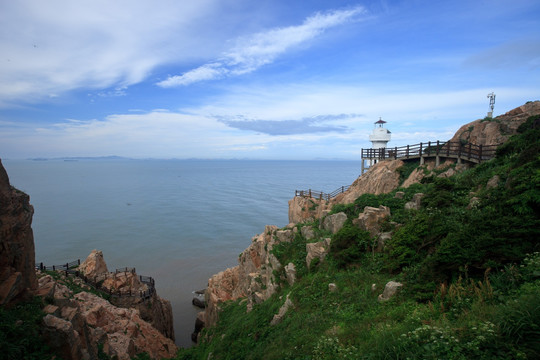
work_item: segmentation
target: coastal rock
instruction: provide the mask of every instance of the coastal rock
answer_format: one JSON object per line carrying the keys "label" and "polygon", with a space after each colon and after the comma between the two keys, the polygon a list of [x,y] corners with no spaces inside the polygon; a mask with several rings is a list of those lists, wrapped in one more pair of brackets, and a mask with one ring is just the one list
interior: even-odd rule
{"label": "coastal rock", "polygon": [[347,215],[343,212],[342,212],[334,214],[325,217],[322,224],[322,228],[327,231],[329,231],[333,234],[337,233],[343,226],[347,219]]}
{"label": "coastal rock", "polygon": [[402,288],[403,284],[398,282],[391,281],[386,284],[382,294],[379,295],[378,298],[379,301],[386,301],[397,294],[398,291]]}
{"label": "coastal rock", "polygon": [[284,230],[277,230],[276,233],[275,233],[278,240],[278,242],[292,242],[294,238],[294,231],[291,229],[288,229]]}
{"label": "coastal rock", "polygon": [[[149,323],[164,335],[174,341],[175,338],[173,320],[172,307],[169,301],[158,296],[153,288],[151,292],[149,286],[141,281],[134,268],[124,268],[123,271],[107,272],[107,266],[102,251],[97,250],[93,250],[79,268],[82,274],[89,278],[101,281],[101,288],[107,292],[114,293],[131,294],[132,296],[113,297],[111,300],[115,306],[126,308],[138,309],[141,318]],[[144,299],[138,295],[145,293],[150,295]]]}
{"label": "coastal rock", "polygon": [[479,145],[497,145],[503,143],[512,135],[516,134],[519,126],[525,122],[527,118],[540,113],[540,101],[529,102],[493,119],[479,119],[462,126],[455,134],[450,141],[455,142],[467,142]]}
{"label": "coastal rock", "polygon": [[0,305],[8,305],[27,298],[31,297],[32,293],[37,287],[37,280],[35,272],[35,256],[33,232],[31,226],[34,209],[30,204],[28,195],[14,188],[10,184],[8,175],[0,160],[0,249],[1,253],[0,260]]}
{"label": "coastal rock", "polygon": [[274,245],[289,238],[276,235],[279,230],[276,226],[266,226],[264,232],[253,237],[250,246],[240,254],[237,266],[225,270],[213,276],[209,280],[205,298],[207,306],[205,310],[205,320],[206,326],[211,326],[216,323],[218,317],[220,304],[228,300],[235,300],[241,298],[246,298],[248,312],[254,305],[267,299],[276,292],[277,288],[274,272],[280,270],[282,266],[277,259],[271,252]]}
{"label": "coastal rock", "polygon": [[358,218],[353,220],[353,225],[358,227],[369,232],[372,237],[379,235],[381,225],[390,215],[390,208],[382,205],[378,208],[367,206],[365,207],[363,212],[359,214]]}
{"label": "coastal rock", "polygon": [[85,276],[92,279],[108,273],[107,265],[105,263],[102,251],[93,250],[88,256],[84,262],[79,265],[79,271]]}
{"label": "coastal rock", "polygon": [[[112,305],[108,301],[93,294],[82,292],[75,294],[62,284],[55,282],[53,287],[52,302],[47,308],[47,314],[44,318],[44,338],[49,345],[65,359],[98,359],[98,344],[102,346],[104,353],[109,356],[127,360],[142,352],[147,352],[153,360],[174,357],[177,349],[173,341],[162,334],[150,324],[142,319],[138,310],[122,308]],[[50,289],[50,276],[39,284]],[[49,294],[50,290],[46,290],[41,292]]]}
{"label": "coastal rock", "polygon": [[295,224],[314,220],[319,219],[323,216],[324,211],[331,210],[331,205],[328,201],[315,198],[299,196],[296,196],[288,202],[289,210],[288,214],[289,222]]}
{"label": "coastal rock", "polygon": [[322,241],[314,243],[310,243],[306,244],[306,249],[307,253],[306,260],[307,267],[310,268],[311,262],[316,258],[323,262],[330,249],[331,238],[327,238]]}
{"label": "coastal rock", "polygon": [[373,166],[364,174],[354,181],[347,191],[337,196],[331,200],[332,205],[335,204],[348,204],[353,203],[360,195],[368,193],[377,195],[388,193],[396,189],[399,185],[400,176],[397,170],[405,163],[400,160],[386,160],[379,162]]}

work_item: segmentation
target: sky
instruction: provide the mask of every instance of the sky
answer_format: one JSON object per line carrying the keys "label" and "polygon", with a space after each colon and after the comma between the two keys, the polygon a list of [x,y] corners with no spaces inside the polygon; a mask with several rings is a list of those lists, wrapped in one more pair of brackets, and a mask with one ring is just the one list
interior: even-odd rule
{"label": "sky", "polygon": [[145,0],[47,0],[0,1],[0,159],[111,156],[138,158],[263,159],[305,160],[322,159],[359,160],[361,148],[369,148],[374,122],[382,118],[393,135],[388,147],[449,139],[461,125],[485,117],[489,108],[488,93],[496,93],[494,115],[500,115],[528,101],[540,99],[540,0],[454,0],[379,0],[375,1],[323,0]]}

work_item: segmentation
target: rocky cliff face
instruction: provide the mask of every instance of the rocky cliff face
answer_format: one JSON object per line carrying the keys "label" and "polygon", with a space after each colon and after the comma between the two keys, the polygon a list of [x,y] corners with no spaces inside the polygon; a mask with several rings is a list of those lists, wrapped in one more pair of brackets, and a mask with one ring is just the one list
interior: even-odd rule
{"label": "rocky cliff face", "polygon": [[220,304],[225,301],[246,298],[248,302],[248,311],[255,304],[262,302],[270,297],[277,290],[274,270],[278,270],[283,266],[271,252],[273,246],[283,241],[291,242],[295,234],[292,229],[278,230],[277,226],[266,226],[264,232],[252,238],[252,242],[249,247],[240,254],[237,266],[225,270],[213,276],[209,280],[207,290],[205,294],[207,306],[204,313],[205,326],[212,326],[217,322]]}
{"label": "rocky cliff face", "polygon": [[31,228],[33,209],[29,202],[29,196],[19,191],[11,186],[6,172],[0,161],[0,305],[7,305],[29,296],[36,287],[37,283],[35,272],[35,258],[33,232]]}

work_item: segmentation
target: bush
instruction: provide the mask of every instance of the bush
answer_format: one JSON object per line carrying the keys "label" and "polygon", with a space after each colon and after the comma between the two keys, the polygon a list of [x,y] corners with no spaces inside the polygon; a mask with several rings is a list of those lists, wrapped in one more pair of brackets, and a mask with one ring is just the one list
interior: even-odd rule
{"label": "bush", "polygon": [[352,225],[349,221],[332,237],[330,252],[331,256],[335,259],[338,266],[343,267],[358,262],[363,257],[371,242],[371,238],[369,232]]}

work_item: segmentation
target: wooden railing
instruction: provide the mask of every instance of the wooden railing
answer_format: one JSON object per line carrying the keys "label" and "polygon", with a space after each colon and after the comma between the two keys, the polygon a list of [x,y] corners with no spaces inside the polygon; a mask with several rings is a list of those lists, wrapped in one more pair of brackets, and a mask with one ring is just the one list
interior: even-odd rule
{"label": "wooden railing", "polygon": [[331,199],[342,193],[343,193],[350,187],[348,186],[343,186],[329,193],[325,193],[321,191],[311,190],[312,189],[306,190],[296,190],[295,192],[295,196],[314,198],[316,199],[329,201]]}
{"label": "wooden railing", "polygon": [[464,144],[460,142],[445,142],[438,141],[434,142],[422,143],[391,148],[369,149],[362,149],[361,154],[361,159],[372,159],[376,160],[393,159],[410,159],[436,156],[466,160],[471,162],[478,163],[495,157],[496,149],[499,145],[478,145],[470,143]]}
{"label": "wooden railing", "polygon": [[[80,259],[74,261],[59,265],[46,266],[42,263],[36,264],[35,268],[44,271],[64,271],[66,276],[71,275],[77,276],[87,284],[95,289],[114,297],[132,297],[139,296],[141,299],[146,300],[152,297],[155,292],[155,282],[152,277],[139,275],[139,281],[147,286],[148,290],[144,291],[132,291],[131,289],[123,290],[115,290],[104,288],[101,283],[108,277],[107,274],[101,274],[92,278],[90,278],[84,275],[79,271],[77,269],[80,264]],[[114,274],[129,272],[135,274],[136,268],[126,267],[124,268],[116,269]]]}

